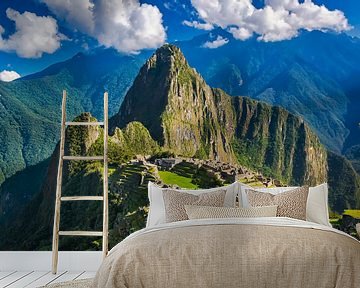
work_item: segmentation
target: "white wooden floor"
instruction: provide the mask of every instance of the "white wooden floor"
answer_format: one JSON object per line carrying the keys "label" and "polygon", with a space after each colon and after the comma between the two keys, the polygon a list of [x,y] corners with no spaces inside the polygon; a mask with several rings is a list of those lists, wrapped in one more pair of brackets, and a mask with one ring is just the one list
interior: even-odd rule
{"label": "white wooden floor", "polygon": [[50,272],[51,268],[51,251],[0,251],[0,288],[20,288],[25,287],[29,288],[45,286],[51,284],[79,279],[93,278],[102,261],[102,253],[91,251],[80,251],[76,252],[70,251],[59,251],[58,273],[54,275]]}
{"label": "white wooden floor", "polygon": [[44,286],[51,284],[79,279],[83,279],[94,278],[96,271],[60,271],[55,275],[48,271],[5,271],[0,273],[0,288],[24,288],[22,287],[32,288]]}

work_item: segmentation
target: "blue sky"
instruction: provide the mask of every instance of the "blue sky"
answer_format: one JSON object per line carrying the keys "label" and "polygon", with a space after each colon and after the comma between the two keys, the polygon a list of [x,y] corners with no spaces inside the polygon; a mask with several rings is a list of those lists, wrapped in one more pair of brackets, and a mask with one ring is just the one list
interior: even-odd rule
{"label": "blue sky", "polygon": [[[245,41],[254,36],[260,41],[281,41],[296,37],[304,30],[315,30],[343,32],[353,36],[360,36],[360,1],[356,0],[240,0],[174,0],[170,1],[146,0],[78,0],[74,1],[54,0],[0,0],[0,80],[18,74],[22,76],[41,70],[51,64],[68,59],[78,52],[102,46],[111,47],[122,53],[136,53],[143,49],[154,49],[166,42],[172,42],[176,40],[185,40],[220,27],[232,33],[238,41]],[[208,44],[208,48],[214,48],[227,44],[226,39],[219,38]],[[4,70],[9,72],[3,78],[1,77]]]}

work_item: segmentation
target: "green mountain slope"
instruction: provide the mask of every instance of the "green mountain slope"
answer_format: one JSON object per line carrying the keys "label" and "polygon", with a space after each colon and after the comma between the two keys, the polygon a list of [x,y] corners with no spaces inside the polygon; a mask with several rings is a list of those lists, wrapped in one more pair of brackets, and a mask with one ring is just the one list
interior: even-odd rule
{"label": "green mountain slope", "polygon": [[225,162],[239,162],[244,165],[251,166],[281,179],[286,183],[295,184],[315,184],[327,180],[326,152],[316,136],[302,119],[291,114],[282,108],[270,106],[264,103],[242,97],[231,97],[221,90],[210,88],[196,71],[190,67],[178,47],[170,45],[165,45],[157,51],[144,65],[126,96],[118,114],[111,119],[111,127],[123,127],[131,121],[138,121],[148,128],[153,138],[165,148],[179,155],[190,157],[219,160]]}
{"label": "green mountain slope", "polygon": [[[110,221],[116,228],[110,230],[111,246],[135,230],[142,228],[146,220],[147,194],[147,181],[156,181],[155,176],[150,167],[124,163],[138,155],[153,155],[159,151],[159,147],[142,124],[137,122],[131,122],[123,130],[117,129],[115,135],[109,138],[109,183],[110,193],[109,197],[110,215]],[[51,242],[55,195],[58,157],[58,145],[50,159],[46,175],[40,190],[25,208],[3,218],[1,229],[4,233],[0,233],[0,250],[11,250],[15,249],[26,250],[51,249]],[[64,166],[63,189],[63,196],[84,195],[102,195],[102,164],[98,162],[74,162],[65,161]],[[102,207],[100,202],[93,203],[68,203],[64,202],[61,209],[61,229],[76,230],[84,229],[91,230],[101,230],[102,224]],[[67,129],[65,148],[67,155],[101,155],[103,151],[103,132],[101,127],[80,127],[72,126]],[[90,239],[68,238],[61,242],[60,249],[97,249],[99,245],[98,238]],[[73,120],[85,122],[96,120],[89,113],[85,113]],[[19,207],[13,204],[12,208]],[[22,178],[13,177],[18,180]]]}
{"label": "green mountain slope", "polygon": [[360,208],[360,178],[349,161],[342,156],[329,152],[328,156],[329,174],[329,185],[332,189],[329,198],[329,202],[333,205],[331,205],[334,210],[342,212],[342,211],[351,207]]}
{"label": "green mountain slope", "polygon": [[[210,86],[222,88],[226,92],[232,95],[246,95],[252,98],[283,107],[292,113],[303,117],[328,148],[339,153],[360,142],[360,138],[357,127],[359,121],[360,85],[358,80],[360,76],[360,40],[343,34],[339,35],[314,31],[302,33],[300,37],[287,41],[283,41],[276,43],[258,41],[254,38],[246,41],[239,41],[233,38],[231,34],[219,29],[208,34],[201,35],[188,41],[176,42],[183,52],[192,67],[196,68],[209,84]],[[203,43],[214,40],[219,35],[229,40],[227,44],[217,49],[206,49],[202,47]]]}
{"label": "green mountain slope", "polygon": [[68,91],[68,99],[67,112],[70,119],[84,111],[89,111],[102,120],[103,102],[103,94],[104,90],[109,90],[109,110],[110,116],[118,111],[121,101],[143,62],[146,56],[142,54],[135,57],[122,56],[111,50],[100,50],[88,55],[78,54],[67,61],[53,65],[41,72],[10,82],[0,82],[0,139],[2,139],[0,147],[0,184],[7,178],[26,167],[35,165],[50,156],[59,138],[60,107],[63,88]]}

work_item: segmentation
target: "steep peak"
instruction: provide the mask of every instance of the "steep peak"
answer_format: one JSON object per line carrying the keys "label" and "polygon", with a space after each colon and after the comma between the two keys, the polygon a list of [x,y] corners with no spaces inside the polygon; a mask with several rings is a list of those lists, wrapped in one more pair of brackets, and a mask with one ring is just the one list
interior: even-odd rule
{"label": "steep peak", "polygon": [[151,57],[149,61],[153,59],[161,63],[164,62],[176,62],[176,60],[185,60],[185,58],[182,52],[179,47],[176,46],[171,44],[164,44],[164,45],[156,50],[155,54]]}
{"label": "steep peak", "polygon": [[175,69],[176,71],[176,67],[184,65],[188,67],[188,64],[181,50],[177,46],[170,44],[166,44],[161,47],[157,49],[153,55],[149,58],[141,71],[143,73],[153,69],[160,70],[165,70],[169,73]]}
{"label": "steep peak", "polygon": [[125,127],[127,123],[134,121],[138,121],[142,122],[152,134],[153,138],[161,143],[163,139],[163,132],[161,124],[161,119],[163,112],[167,109],[171,99],[180,98],[184,101],[192,102],[192,94],[199,94],[192,91],[195,82],[200,89],[206,88],[209,89],[202,77],[193,69],[189,65],[180,49],[174,45],[166,44],[156,50],[143,66],[124,99],[119,112],[110,122],[111,131],[114,132],[115,127]]}

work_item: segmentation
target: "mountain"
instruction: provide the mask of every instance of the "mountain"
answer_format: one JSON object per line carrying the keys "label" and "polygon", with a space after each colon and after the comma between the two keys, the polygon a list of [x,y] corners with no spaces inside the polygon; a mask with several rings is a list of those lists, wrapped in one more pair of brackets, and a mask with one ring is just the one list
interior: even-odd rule
{"label": "mountain", "polygon": [[[138,122],[131,122],[122,130],[116,128],[114,135],[109,138],[108,152],[109,158],[109,184],[110,190],[109,201],[111,226],[121,219],[120,225],[127,225],[125,232],[110,229],[110,240],[117,239],[121,233],[121,239],[130,234],[131,229],[141,229],[147,216],[141,207],[147,206],[147,181],[156,181],[155,177],[148,167],[134,166],[125,163],[137,155],[148,155],[156,154],[160,149],[144,126]],[[0,250],[51,250],[51,243],[59,148],[58,144],[47,163],[46,176],[38,191],[28,204],[22,209],[18,206],[12,205],[13,213],[4,217],[0,228],[3,233],[0,234]],[[89,195],[102,195],[102,162],[76,162],[64,161],[62,196]],[[95,201],[85,203],[68,202],[62,203],[61,212],[61,228],[69,230],[101,230],[102,224],[102,203]],[[97,126],[72,126],[67,128],[66,132],[65,153],[69,155],[103,155],[103,129]],[[69,250],[76,249],[81,250],[98,248],[96,236],[93,243],[87,239],[69,238],[61,240],[61,249]],[[97,121],[90,113],[84,113],[74,119],[74,121],[82,122]],[[18,178],[14,176],[9,179]],[[111,242],[112,247],[115,242]]]}
{"label": "mountain", "polygon": [[221,90],[210,88],[199,74],[192,68],[188,64],[180,49],[171,45],[165,45],[152,56],[141,69],[125,98],[118,114],[113,117],[110,122],[110,127],[124,127],[128,122],[139,121],[148,129],[153,138],[157,141],[166,149],[183,156],[218,160],[224,162],[239,163],[266,171],[287,183],[294,184],[315,184],[324,181],[327,177],[326,164],[326,152],[316,136],[300,117],[296,117],[280,107],[276,107],[244,97],[231,97]]}
{"label": "mountain", "polygon": [[[348,150],[360,143],[359,123],[360,107],[360,84],[357,80],[360,76],[360,40],[346,35],[317,32],[304,32],[298,37],[291,40],[272,43],[265,43],[252,38],[246,41],[238,41],[225,31],[219,29],[196,37],[188,41],[176,42],[191,65],[197,69],[210,86],[220,88],[231,95],[245,95],[286,109],[293,114],[301,116],[316,133],[324,145],[334,152],[345,155]],[[110,97],[109,106],[111,116],[117,112],[127,90],[131,85],[140,67],[150,55],[151,51],[147,51],[131,56],[121,55],[111,49],[97,49],[86,54],[79,53],[69,60],[55,64],[44,70],[9,83],[0,82],[0,139],[7,139],[0,147],[0,184],[7,178],[26,167],[33,166],[49,157],[55,146],[59,136],[59,128],[61,92],[65,87],[69,93],[68,116],[72,118],[84,111],[88,111],[101,120],[103,90],[108,89]],[[219,36],[228,39],[228,43],[216,49],[202,48],[205,42],[214,40]]]}
{"label": "mountain", "polygon": [[[329,180],[330,188],[330,207],[337,211],[344,208],[360,206],[359,200],[360,182],[349,161],[342,157],[328,152],[301,117],[292,114],[282,108],[273,106],[245,97],[227,95],[224,91],[208,86],[204,80],[194,69],[190,67],[180,49],[172,45],[165,45],[156,51],[153,55],[142,67],[132,86],[127,93],[118,113],[110,119],[112,135],[109,140],[110,172],[109,176],[110,204],[110,237],[112,245],[136,230],[144,227],[147,211],[147,182],[156,180],[156,174],[153,166],[133,165],[127,161],[137,155],[155,155],[159,152],[173,153],[184,156],[233,162],[256,169],[290,184],[306,184],[313,185]],[[17,216],[1,226],[7,237],[0,237],[0,249],[50,249],[58,153],[58,145],[49,161],[49,166],[41,190]],[[63,195],[98,195],[102,192],[101,163],[72,162],[65,165]],[[101,228],[101,205],[94,203],[69,203],[62,208],[62,228],[71,230],[83,229],[94,230]],[[65,149],[67,154],[76,155],[97,155],[102,153],[103,131],[98,127],[80,127],[67,128]],[[95,239],[91,241],[69,238],[61,241],[61,249],[96,249],[101,246],[99,240]],[[79,116],[75,121],[97,121],[88,112]]]}
{"label": "mountain", "polygon": [[360,176],[360,143],[359,145],[355,145],[350,148],[347,150],[345,155],[347,159],[348,159],[351,161],[354,168]]}
{"label": "mountain", "polygon": [[355,207],[360,208],[360,178],[359,176],[349,161],[345,157],[341,156],[329,151],[328,154],[328,167],[329,173],[328,180],[328,184],[331,189],[330,191],[329,198],[330,207],[331,209],[341,213],[346,209],[350,207]]}
{"label": "mountain", "polygon": [[[338,153],[343,153],[352,146],[360,143],[359,123],[360,107],[360,84],[358,80],[360,76],[360,39],[343,34],[335,34],[319,32],[304,32],[298,37],[291,40],[278,42],[262,42],[252,38],[246,41],[235,40],[230,33],[219,29],[206,34],[202,35],[188,41],[174,43],[180,47],[191,66],[196,68],[211,87],[218,87],[232,95],[246,95],[252,98],[283,107],[294,114],[302,116],[319,137],[322,143],[331,150]],[[214,40],[219,36],[228,39],[228,43],[216,49],[208,49],[202,47],[205,42]]]}
{"label": "mountain", "polygon": [[177,154],[192,157],[216,159],[223,161],[236,162],[292,185],[314,185],[328,180],[330,188],[330,209],[341,212],[346,208],[360,207],[360,179],[349,161],[343,157],[329,151],[320,143],[319,139],[302,117],[295,115],[280,107],[273,106],[245,97],[235,96],[231,97],[219,89],[210,88],[205,81],[188,63],[181,51],[173,45],[165,45],[152,56],[141,69],[132,86],[129,90],[117,114],[110,119],[111,128],[122,127],[132,121],[139,121],[148,129],[152,137],[165,148]]}
{"label": "mountain", "polygon": [[69,120],[84,111],[88,111],[102,120],[103,102],[103,90],[109,90],[109,115],[116,113],[127,90],[130,86],[140,67],[147,57],[147,51],[134,57],[121,55],[110,49],[99,49],[86,55],[79,53],[67,61],[55,64],[41,72],[27,76],[12,82],[0,82],[0,139],[5,139],[1,142],[0,155],[0,185],[7,178],[26,167],[33,166],[50,157],[59,138],[60,128],[60,113],[62,90],[66,89],[68,93],[67,113]]}
{"label": "mountain", "polygon": [[[230,95],[244,95],[284,108],[293,114],[301,116],[316,133],[325,146],[336,153],[347,155],[347,151],[360,143],[359,122],[360,108],[360,84],[357,80],[360,76],[360,40],[346,35],[317,32],[304,32],[298,37],[291,40],[272,43],[265,43],[252,38],[246,41],[238,41],[225,31],[218,29],[186,41],[176,42],[191,65],[197,69],[210,86],[221,88]],[[44,70],[9,83],[0,81],[0,139],[4,139],[0,149],[0,185],[7,178],[26,167],[34,166],[50,156],[59,138],[59,128],[61,92],[64,88],[69,91],[68,114],[71,119],[83,111],[88,111],[101,120],[103,90],[108,89],[110,98],[109,103],[110,114],[114,115],[118,110],[125,94],[135,78],[139,69],[152,52],[147,51],[131,56],[121,55],[111,49],[97,49],[86,54],[79,53],[69,60],[55,64]],[[219,36],[228,39],[228,43],[216,49],[203,48],[204,43],[215,39]]]}
{"label": "mountain", "polygon": [[[360,84],[357,80],[360,75],[360,40],[346,35],[317,32],[304,32],[298,37],[291,40],[272,43],[265,43],[252,38],[246,41],[238,41],[225,31],[218,29],[189,40],[175,43],[180,47],[191,66],[197,69],[210,86],[221,88],[230,95],[245,95],[286,109],[293,114],[301,116],[316,133],[325,146],[336,153],[348,155],[347,151],[360,143],[359,122],[360,108]],[[86,54],[79,53],[69,60],[55,64],[44,70],[9,83],[0,82],[0,139],[7,139],[0,147],[0,184],[7,178],[26,167],[33,166],[49,157],[58,141],[59,133],[60,106],[62,89],[67,89],[69,93],[68,115],[72,118],[84,111],[88,111],[101,120],[102,106],[102,93],[107,88],[110,96],[109,107],[111,115],[115,114],[118,110],[127,90],[131,85],[139,69],[152,52],[147,51],[131,56],[121,55],[111,49],[97,49]],[[216,49],[208,49],[203,47],[204,42],[215,40],[218,36],[228,39],[228,43]]]}

